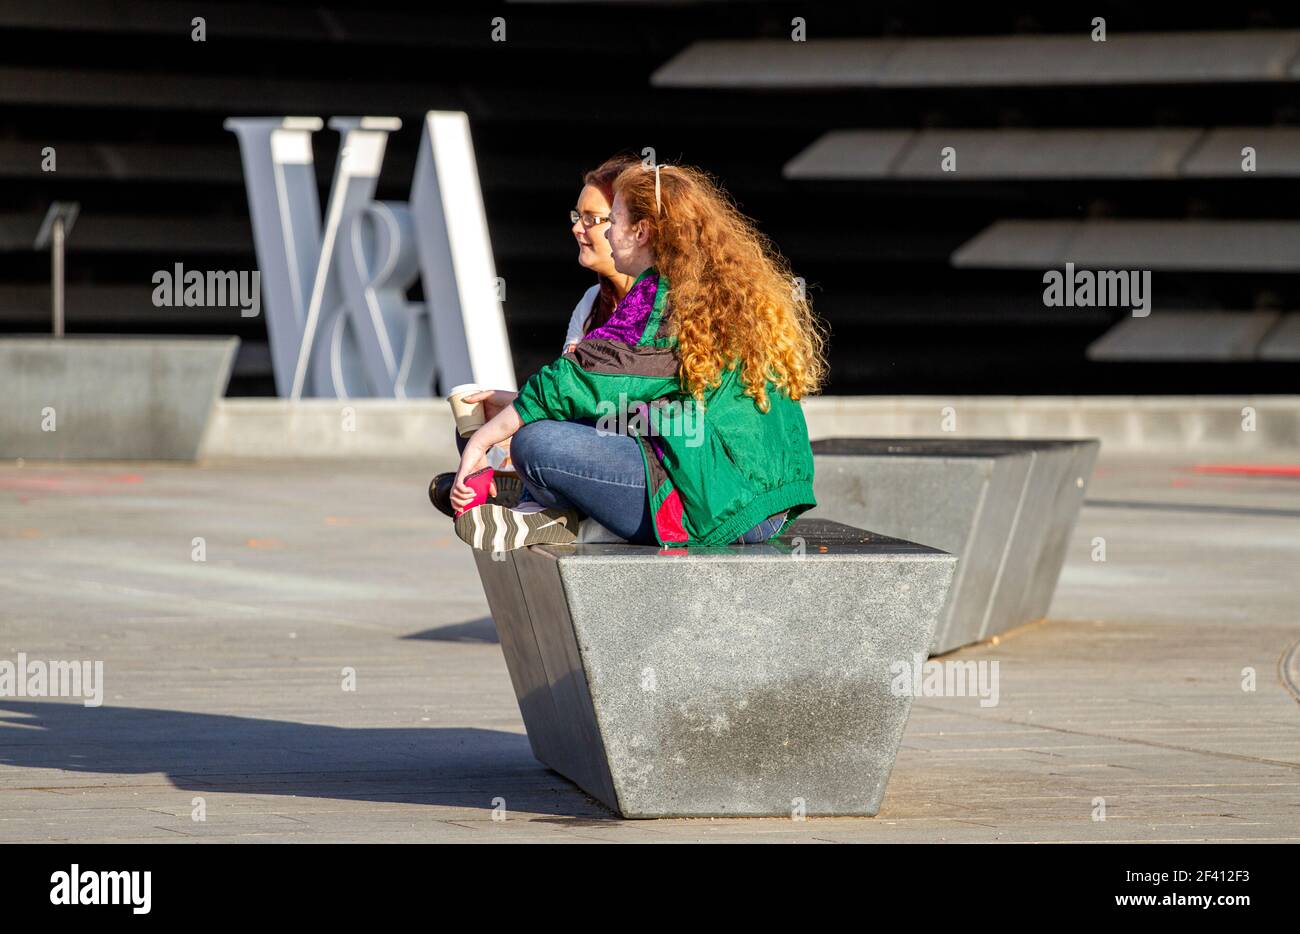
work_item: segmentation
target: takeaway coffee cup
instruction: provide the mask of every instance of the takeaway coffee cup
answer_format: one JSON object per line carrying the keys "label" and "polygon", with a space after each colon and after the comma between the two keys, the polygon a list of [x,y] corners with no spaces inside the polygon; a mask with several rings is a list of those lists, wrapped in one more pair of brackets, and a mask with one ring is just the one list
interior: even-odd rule
{"label": "takeaway coffee cup", "polygon": [[453,387],[448,394],[459,436],[463,438],[470,436],[485,424],[485,414],[483,402],[469,403],[464,401],[464,396],[482,391],[477,384],[469,383]]}

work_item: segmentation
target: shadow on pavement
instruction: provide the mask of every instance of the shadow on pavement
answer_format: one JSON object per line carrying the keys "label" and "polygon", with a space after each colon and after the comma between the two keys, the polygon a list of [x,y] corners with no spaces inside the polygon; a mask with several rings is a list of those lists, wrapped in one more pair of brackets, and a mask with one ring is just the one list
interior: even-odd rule
{"label": "shadow on pavement", "polygon": [[499,641],[494,621],[491,617],[483,617],[476,619],[420,631],[401,637],[402,639],[458,642],[467,642],[498,643]]}
{"label": "shadow on pavement", "polygon": [[0,698],[0,767],[51,768],[90,774],[165,774],[176,788],[197,792],[295,796],[492,809],[494,797],[503,797],[509,810],[589,818],[610,817],[609,812],[533,758],[527,738],[521,734],[477,728],[347,728],[267,719],[144,708],[92,707],[57,701],[30,701]]}

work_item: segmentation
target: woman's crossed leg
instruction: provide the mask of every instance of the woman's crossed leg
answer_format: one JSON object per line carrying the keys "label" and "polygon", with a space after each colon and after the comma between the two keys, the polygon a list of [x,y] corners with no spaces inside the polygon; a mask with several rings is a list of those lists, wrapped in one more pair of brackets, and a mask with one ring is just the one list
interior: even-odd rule
{"label": "woman's crossed leg", "polygon": [[[598,430],[594,420],[558,421],[541,419],[523,426],[512,438],[512,461],[530,497],[544,507],[576,510],[633,544],[657,544],[646,490],[645,467],[639,441],[631,436]],[[736,541],[745,544],[764,542],[784,524],[784,513],[762,521]]]}
{"label": "woman's crossed leg", "polygon": [[556,421],[543,419],[524,425],[512,438],[512,461],[531,498],[545,507],[578,510],[621,538],[636,544],[657,544],[650,516],[645,480],[645,468],[637,438],[599,430],[593,421]]}

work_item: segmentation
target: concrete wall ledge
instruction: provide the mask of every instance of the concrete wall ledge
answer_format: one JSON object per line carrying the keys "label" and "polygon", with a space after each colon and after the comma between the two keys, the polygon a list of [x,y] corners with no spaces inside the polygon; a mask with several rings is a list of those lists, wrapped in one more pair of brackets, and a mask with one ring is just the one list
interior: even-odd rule
{"label": "concrete wall ledge", "polygon": [[203,444],[201,456],[206,459],[245,458],[432,458],[455,459],[454,424],[448,403],[442,398],[413,400],[361,399],[356,400],[310,399],[292,401],[275,398],[228,398],[218,403]]}
{"label": "concrete wall ledge", "polygon": [[965,437],[1098,439],[1104,449],[1152,452],[1210,448],[1258,450],[1300,447],[1300,395],[1245,395],[1237,396],[987,396],[823,397],[810,401],[807,411],[813,438],[847,435],[898,437]]}
{"label": "concrete wall ledge", "polygon": [[[912,437],[1097,438],[1107,453],[1177,453],[1185,451],[1260,452],[1300,452],[1300,395],[1241,396],[823,396],[804,400],[805,412],[813,439],[841,436]],[[206,458],[397,458],[408,457],[455,461],[451,416],[445,400],[290,400],[231,398],[217,404],[199,455]]]}

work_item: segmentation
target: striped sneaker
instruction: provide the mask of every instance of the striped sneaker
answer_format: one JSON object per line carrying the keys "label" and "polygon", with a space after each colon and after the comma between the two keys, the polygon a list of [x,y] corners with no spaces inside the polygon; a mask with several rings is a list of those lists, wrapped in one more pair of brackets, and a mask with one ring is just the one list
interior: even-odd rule
{"label": "striped sneaker", "polygon": [[504,552],[535,544],[565,544],[575,542],[581,516],[576,511],[542,507],[532,502],[521,508],[509,508],[492,503],[487,503],[469,510],[455,519],[455,531],[460,538],[475,549],[494,552]]}

